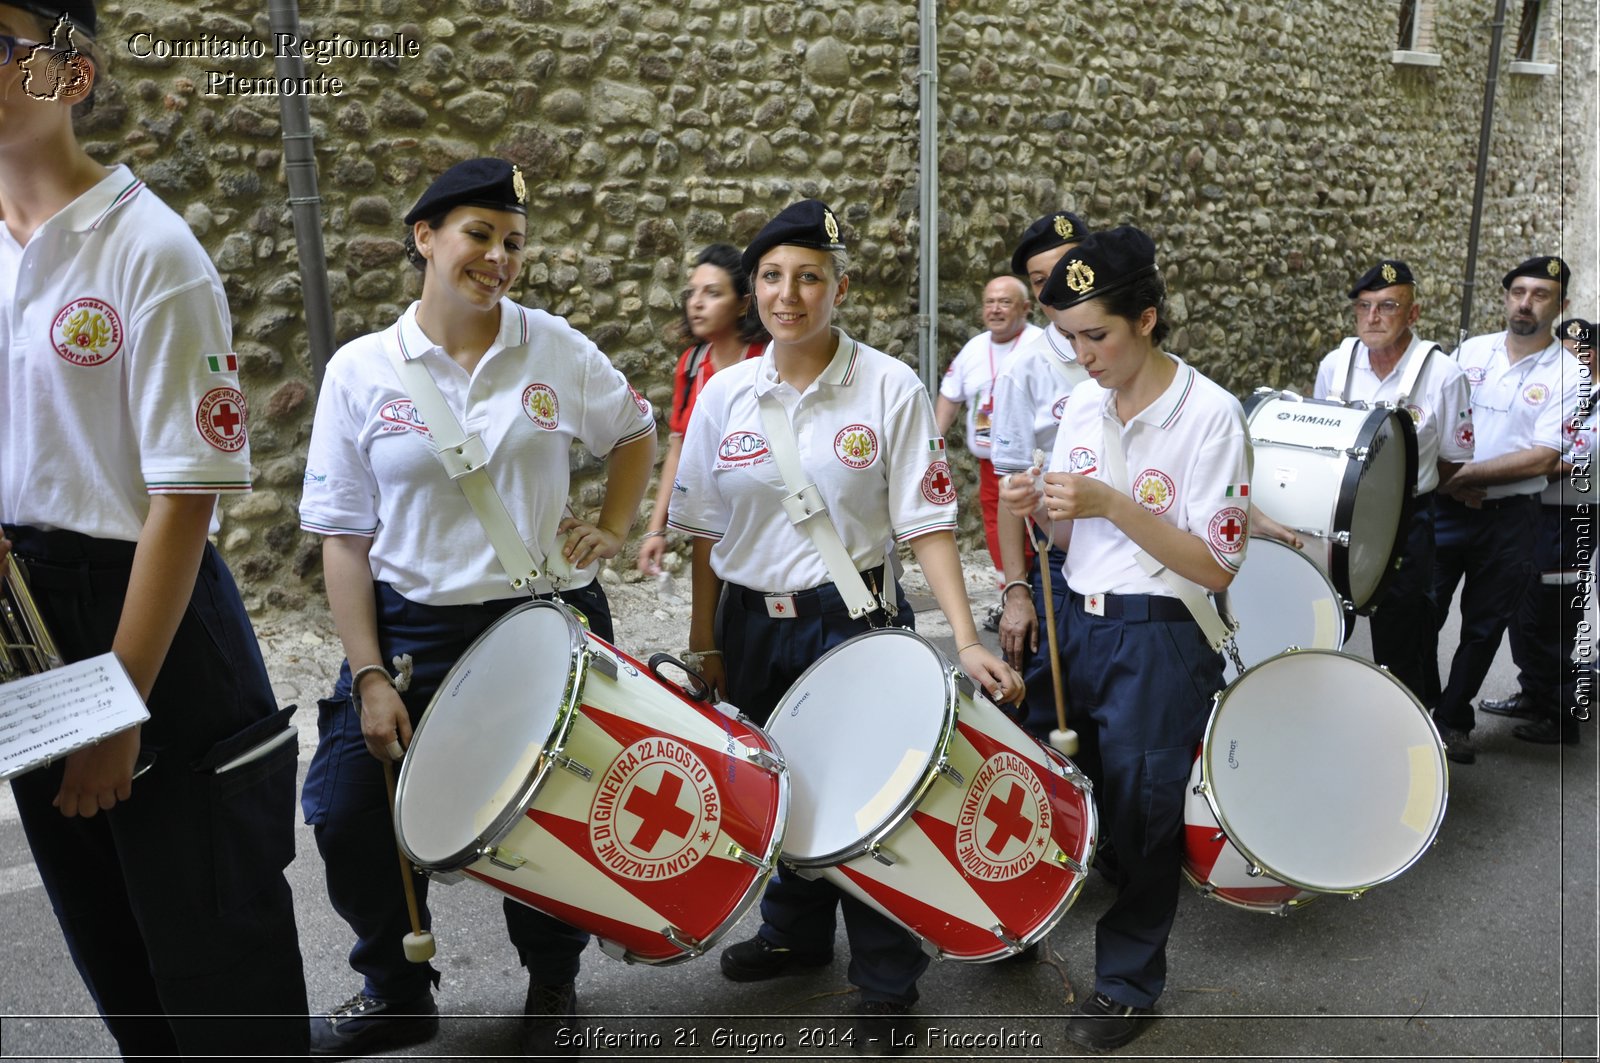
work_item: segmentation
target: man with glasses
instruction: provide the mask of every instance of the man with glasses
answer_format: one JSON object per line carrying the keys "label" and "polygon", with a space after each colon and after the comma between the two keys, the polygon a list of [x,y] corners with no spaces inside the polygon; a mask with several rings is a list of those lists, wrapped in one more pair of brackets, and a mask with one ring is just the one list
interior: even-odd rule
{"label": "man with glasses", "polygon": [[1469,383],[1461,370],[1435,343],[1419,339],[1412,330],[1421,313],[1414,274],[1404,261],[1386,258],[1361,275],[1349,293],[1356,332],[1323,358],[1315,383],[1314,398],[1344,401],[1385,402],[1408,412],[1416,428],[1418,452],[1414,515],[1398,560],[1398,567],[1370,617],[1374,661],[1386,668],[1422,701],[1428,702],[1430,687],[1436,687],[1438,606],[1434,598],[1435,490],[1474,454]]}
{"label": "man with glasses", "polygon": [[[998,479],[991,461],[991,432],[994,413],[994,392],[997,375],[1014,351],[1040,333],[1040,327],[1027,323],[1032,303],[1027,289],[1017,277],[1007,275],[993,278],[984,288],[982,310],[985,329],[967,342],[952,361],[941,383],[936,408],[936,422],[942,435],[947,432],[963,402],[968,405],[965,436],[967,449],[979,460],[980,478],[979,496],[988,547],[997,573],[1003,571],[997,522],[998,504]],[[988,626],[999,616],[997,609]]]}
{"label": "man with glasses", "polygon": [[1558,256],[1534,256],[1503,277],[1506,331],[1467,339],[1454,355],[1471,385],[1475,454],[1442,488],[1436,527],[1437,550],[1434,587],[1442,621],[1458,582],[1462,582],[1460,639],[1447,678],[1434,704],[1434,716],[1452,761],[1472,764],[1476,754],[1469,735],[1475,723],[1472,705],[1507,627],[1533,579],[1539,496],[1551,475],[1558,475],[1566,443],[1564,428],[1576,412],[1582,367],[1552,334],[1552,326],[1565,307],[1570,270]]}

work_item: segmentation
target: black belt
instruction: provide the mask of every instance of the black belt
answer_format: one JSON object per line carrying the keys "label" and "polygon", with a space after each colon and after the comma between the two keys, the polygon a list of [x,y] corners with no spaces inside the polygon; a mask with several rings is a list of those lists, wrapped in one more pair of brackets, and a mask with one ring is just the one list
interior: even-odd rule
{"label": "black belt", "polygon": [[1072,598],[1075,605],[1087,614],[1134,621],[1193,621],[1193,616],[1185,604],[1177,598],[1168,596],[1147,594],[1100,594],[1095,596],[1103,606],[1103,610],[1089,611],[1086,600],[1087,596],[1073,592]]}
{"label": "black belt", "polygon": [[[764,612],[775,617],[798,617],[816,616],[849,611],[834,582],[807,589],[789,592],[765,592],[729,583],[729,591],[745,609],[755,612]],[[862,580],[875,595],[881,593],[882,565],[861,572]]]}
{"label": "black belt", "polygon": [[1466,510],[1495,510],[1517,506],[1530,504],[1538,497],[1538,493],[1534,492],[1501,497],[1484,499],[1476,506],[1469,505],[1448,494],[1442,496],[1441,501]]}

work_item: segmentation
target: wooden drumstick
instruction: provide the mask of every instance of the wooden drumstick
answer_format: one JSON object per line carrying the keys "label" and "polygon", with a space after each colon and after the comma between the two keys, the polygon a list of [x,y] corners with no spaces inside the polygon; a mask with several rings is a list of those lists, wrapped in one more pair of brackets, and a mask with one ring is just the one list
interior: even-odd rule
{"label": "wooden drumstick", "polygon": [[[1064,688],[1061,673],[1049,557],[1050,539],[1044,536],[1042,542],[1034,541],[1041,572],[1047,636],[1055,707],[1058,727],[1049,736],[1050,746],[1069,757],[1078,751],[1079,741],[1078,733],[1066,726]],[[1042,537],[1044,529],[1038,529]]]}
{"label": "wooden drumstick", "polygon": [[[403,937],[403,948],[406,959],[413,963],[425,963],[435,955],[435,944],[433,936],[430,932],[422,930],[410,863],[396,841],[396,850],[399,861],[405,898],[412,930]],[[391,761],[385,758],[382,762],[392,820],[395,806],[395,779]]]}

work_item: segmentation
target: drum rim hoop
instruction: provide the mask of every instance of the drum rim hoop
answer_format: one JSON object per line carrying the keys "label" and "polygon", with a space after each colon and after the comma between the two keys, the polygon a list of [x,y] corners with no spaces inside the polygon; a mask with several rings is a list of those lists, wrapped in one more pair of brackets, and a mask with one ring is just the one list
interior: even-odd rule
{"label": "drum rim hoop", "polygon": [[412,748],[416,745],[444,692],[450,689],[476,646],[496,630],[531,609],[557,609],[566,623],[569,636],[569,666],[567,680],[555,720],[532,773],[523,780],[515,795],[466,846],[442,860],[422,860],[407,843],[401,824],[404,789],[413,760],[403,760],[397,773],[394,806],[391,818],[396,840],[402,852],[413,864],[428,871],[448,872],[463,869],[483,856],[491,848],[508,835],[534,799],[555,766],[552,754],[562,751],[574,725],[590,661],[594,654],[581,624],[563,602],[533,599],[506,612],[481,631],[443,678],[413,731]]}
{"label": "drum rim hoop", "polygon": [[833,655],[862,640],[876,636],[897,635],[911,638],[922,644],[942,666],[941,672],[944,689],[944,716],[939,733],[918,780],[896,803],[885,818],[848,846],[827,854],[799,857],[784,852],[783,862],[797,868],[813,869],[839,865],[868,854],[873,846],[881,843],[901,828],[940,776],[939,766],[950,746],[956,730],[957,676],[962,674],[936,646],[912,629],[892,626],[873,629],[851,637],[826,651],[804,671],[774,708],[766,726],[767,732],[782,750],[781,728],[773,725],[783,719],[781,711],[796,690]]}
{"label": "drum rim hoop", "polygon": [[[1411,691],[1374,663],[1363,658],[1339,651],[1320,649],[1291,649],[1262,661],[1248,669],[1217,693],[1202,736],[1199,757],[1202,795],[1226,838],[1247,861],[1262,869],[1264,874],[1285,884],[1311,893],[1357,896],[1376,886],[1393,880],[1415,865],[1431,847],[1439,832],[1447,810],[1449,791],[1449,772],[1447,759],[1443,756],[1443,744],[1431,715]],[[1306,655],[1328,656],[1347,659],[1389,678],[1414,707],[1439,745],[1440,791],[1437,811],[1421,845],[1402,865],[1378,878],[1355,886],[1332,888],[1308,883],[1280,872],[1240,841],[1223,811],[1219,806],[1211,782],[1214,774],[1208,753],[1216,747],[1212,741],[1223,704],[1230,693],[1254,672],[1284,658]]]}

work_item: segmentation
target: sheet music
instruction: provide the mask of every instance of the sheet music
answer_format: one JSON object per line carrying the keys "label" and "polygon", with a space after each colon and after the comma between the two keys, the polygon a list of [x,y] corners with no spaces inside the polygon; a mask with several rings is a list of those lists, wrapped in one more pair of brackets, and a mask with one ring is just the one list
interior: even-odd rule
{"label": "sheet music", "polygon": [[0,685],[0,779],[8,778],[93,743],[113,733],[149,719],[149,713],[122,665],[112,652]]}

